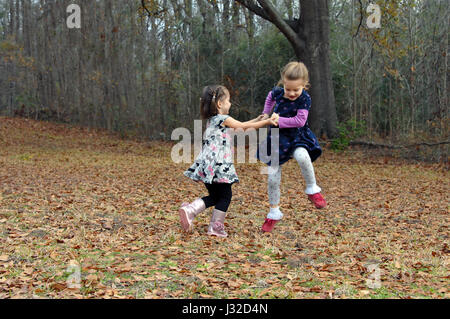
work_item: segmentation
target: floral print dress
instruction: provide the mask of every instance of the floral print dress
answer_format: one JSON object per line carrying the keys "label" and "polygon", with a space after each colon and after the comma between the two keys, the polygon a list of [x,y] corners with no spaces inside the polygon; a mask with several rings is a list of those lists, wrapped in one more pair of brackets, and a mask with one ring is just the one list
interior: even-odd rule
{"label": "floral print dress", "polygon": [[227,128],[221,124],[230,116],[219,114],[208,119],[207,126],[204,136],[202,150],[197,157],[191,167],[184,172],[184,175],[196,181],[201,181],[208,184],[215,183],[231,183],[239,182],[233,163],[233,152],[231,148],[231,135],[227,132]]}

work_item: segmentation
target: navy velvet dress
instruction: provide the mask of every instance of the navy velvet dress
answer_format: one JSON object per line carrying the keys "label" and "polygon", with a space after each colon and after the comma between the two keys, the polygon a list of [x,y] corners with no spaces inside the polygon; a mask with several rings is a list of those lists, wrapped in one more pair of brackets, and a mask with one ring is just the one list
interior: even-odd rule
{"label": "navy velvet dress", "polygon": [[[305,148],[308,152],[313,163],[321,154],[322,150],[316,137],[309,127],[308,122],[307,121],[304,126],[300,128],[279,128],[279,149],[275,151],[279,156],[279,165],[283,164],[293,157],[293,154],[296,148],[301,147]],[[298,109],[306,109],[309,113],[311,105],[311,99],[305,89],[300,96],[294,101],[284,98],[284,89],[280,87],[275,87],[272,91],[272,97],[276,102],[274,112],[279,114],[280,117],[296,117]],[[257,155],[256,153],[257,158],[268,165],[272,165],[270,159],[260,156],[260,149],[267,150],[266,154],[269,158],[271,155],[271,149],[272,129],[277,127],[271,126],[267,135],[267,139],[258,145]]]}

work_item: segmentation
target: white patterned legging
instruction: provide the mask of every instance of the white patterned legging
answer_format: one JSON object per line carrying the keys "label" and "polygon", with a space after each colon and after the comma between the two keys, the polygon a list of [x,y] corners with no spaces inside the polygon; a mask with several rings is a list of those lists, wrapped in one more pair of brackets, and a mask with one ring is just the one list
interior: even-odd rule
{"label": "white patterned legging", "polygon": [[[305,180],[306,186],[305,193],[310,195],[321,192],[321,189],[316,183],[314,171],[310,156],[305,148],[300,147],[295,149],[293,156],[296,160],[301,168],[302,174]],[[282,166],[276,167],[269,167],[268,182],[268,190],[269,202],[271,206],[275,206],[279,204],[280,200],[281,167]]]}

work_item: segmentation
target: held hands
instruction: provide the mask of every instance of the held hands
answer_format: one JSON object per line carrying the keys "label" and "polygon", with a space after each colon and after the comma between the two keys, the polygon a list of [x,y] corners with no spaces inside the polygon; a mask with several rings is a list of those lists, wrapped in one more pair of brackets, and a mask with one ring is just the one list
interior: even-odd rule
{"label": "held hands", "polygon": [[[279,115],[277,113],[273,113],[270,119],[269,120],[270,124],[276,126],[278,126]],[[267,116],[268,118],[268,115]]]}
{"label": "held hands", "polygon": [[257,122],[268,119],[269,115],[268,117],[268,114],[262,114],[260,115],[255,119],[256,121]]}
{"label": "held hands", "polygon": [[279,116],[277,113],[273,113],[270,119],[268,114],[263,114],[259,115],[256,119],[257,122],[260,121],[268,120],[271,125],[278,126],[278,122]]}

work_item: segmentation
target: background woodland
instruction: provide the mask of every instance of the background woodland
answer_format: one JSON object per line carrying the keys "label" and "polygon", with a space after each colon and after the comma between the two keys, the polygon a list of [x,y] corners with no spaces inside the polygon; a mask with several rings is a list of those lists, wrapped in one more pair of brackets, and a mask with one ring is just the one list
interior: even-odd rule
{"label": "background woodland", "polygon": [[[278,82],[280,67],[297,57],[288,40],[272,23],[261,18],[241,4],[252,1],[200,0],[92,1],[80,0],[82,28],[70,29],[66,26],[68,0],[3,0],[0,4],[0,115],[29,117],[33,119],[63,122],[118,132],[124,136],[169,140],[172,130],[177,127],[193,128],[193,120],[199,118],[199,95],[203,86],[213,83],[222,83],[230,89],[233,103],[231,114],[242,121],[260,114],[267,92]],[[350,141],[360,138],[366,141],[398,144],[448,142],[449,131],[448,84],[448,60],[449,2],[438,0],[370,1],[379,5],[382,11],[381,29],[368,29],[366,22],[368,1],[331,0],[327,2],[329,14],[329,50],[336,111],[338,131],[331,134],[315,131],[322,138],[334,138],[334,148],[345,148]],[[302,1],[271,1],[282,18],[293,21],[300,17]],[[435,147],[428,157],[435,160],[447,160],[448,144]]]}

